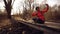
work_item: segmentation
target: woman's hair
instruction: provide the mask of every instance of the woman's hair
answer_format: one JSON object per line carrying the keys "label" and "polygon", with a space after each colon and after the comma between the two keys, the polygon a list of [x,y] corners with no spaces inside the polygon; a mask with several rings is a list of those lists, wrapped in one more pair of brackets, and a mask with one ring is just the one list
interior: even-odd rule
{"label": "woman's hair", "polygon": [[40,8],[38,7],[34,8],[37,10]]}

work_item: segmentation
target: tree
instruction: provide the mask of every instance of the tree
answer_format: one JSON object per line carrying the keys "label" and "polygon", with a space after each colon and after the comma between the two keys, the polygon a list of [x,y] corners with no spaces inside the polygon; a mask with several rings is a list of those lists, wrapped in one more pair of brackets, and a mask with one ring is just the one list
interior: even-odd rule
{"label": "tree", "polygon": [[[25,20],[30,18],[28,17],[32,17],[30,16],[32,11],[31,12],[32,4],[34,1],[35,0],[25,0],[23,4],[22,2],[23,10],[23,19],[25,19]],[[27,10],[27,8],[28,8],[28,9]]]}
{"label": "tree", "polygon": [[7,14],[8,18],[11,18],[11,14],[12,4],[12,0],[6,0],[8,1],[4,0],[3,0],[5,5],[5,9],[6,9],[8,16]]}

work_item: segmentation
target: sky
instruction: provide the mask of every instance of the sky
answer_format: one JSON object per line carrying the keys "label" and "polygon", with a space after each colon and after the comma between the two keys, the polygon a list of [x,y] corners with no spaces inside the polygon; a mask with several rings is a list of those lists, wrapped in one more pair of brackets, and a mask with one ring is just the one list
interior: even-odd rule
{"label": "sky", "polygon": [[[23,3],[24,0],[15,0],[14,5],[13,3],[13,8],[11,12],[12,16],[14,12],[15,14],[20,12],[18,11],[20,10],[22,14],[23,9],[22,4],[23,6],[24,1]],[[50,5],[48,6],[52,6],[51,7],[55,5],[56,4],[60,5],[60,0],[47,0],[46,3]],[[0,9],[5,9],[4,6],[5,6],[3,0],[0,0]],[[35,1],[37,4],[41,4],[42,2],[45,3],[43,1],[45,0],[37,0]]]}

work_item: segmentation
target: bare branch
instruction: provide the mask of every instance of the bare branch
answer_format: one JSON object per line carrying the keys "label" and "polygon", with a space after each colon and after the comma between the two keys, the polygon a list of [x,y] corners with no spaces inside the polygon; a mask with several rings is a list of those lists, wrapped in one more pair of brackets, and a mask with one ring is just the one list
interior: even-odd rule
{"label": "bare branch", "polygon": [[16,0],[14,0],[12,4],[10,5],[14,6],[13,5],[15,1]]}
{"label": "bare branch", "polygon": [[8,5],[11,5],[12,1],[13,0],[9,0],[11,1],[8,1]]}
{"label": "bare branch", "polygon": [[6,6],[7,6],[7,4],[6,0],[3,0]]}

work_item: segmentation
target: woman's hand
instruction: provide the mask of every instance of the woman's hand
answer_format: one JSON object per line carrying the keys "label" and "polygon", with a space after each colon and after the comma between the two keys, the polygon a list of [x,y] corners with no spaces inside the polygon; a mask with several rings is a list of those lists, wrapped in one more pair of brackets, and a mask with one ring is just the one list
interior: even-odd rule
{"label": "woman's hand", "polygon": [[50,6],[48,4],[44,4],[48,7]]}

